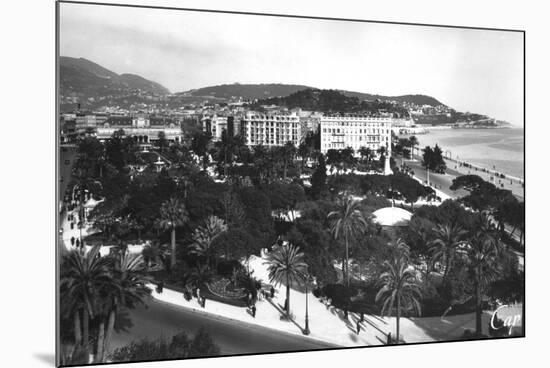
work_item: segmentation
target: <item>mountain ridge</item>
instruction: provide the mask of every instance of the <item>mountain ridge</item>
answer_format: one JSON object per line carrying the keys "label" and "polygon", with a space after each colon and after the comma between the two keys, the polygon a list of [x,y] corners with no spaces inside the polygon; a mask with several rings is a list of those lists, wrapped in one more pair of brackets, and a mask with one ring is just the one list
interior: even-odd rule
{"label": "mountain ridge", "polygon": [[[60,91],[62,97],[69,97],[88,104],[105,103],[129,96],[135,99],[143,100],[142,93],[163,96],[172,94],[169,89],[156,82],[132,73],[126,73],[118,74],[90,60],[80,57],[80,58],[61,56],[59,60],[60,76]],[[320,88],[299,84],[269,83],[234,83],[202,87],[174,93],[175,97],[192,97],[210,99],[229,100],[233,98],[241,98],[247,100],[265,100],[286,97],[303,90]],[[348,97],[352,97],[368,101],[380,100],[385,101],[395,101],[401,104],[406,103],[435,106],[440,105],[446,106],[434,97],[421,94],[411,94],[396,96],[387,96],[340,89],[335,90]]]}
{"label": "mountain ridge", "polygon": [[160,84],[142,77],[136,74],[128,73],[118,74],[94,62],[84,58],[77,58],[61,56],[59,60],[60,76],[60,90],[62,95],[75,95],[82,98],[95,98],[104,96],[129,94],[136,90],[163,95],[171,93],[168,89]]}
{"label": "mountain ridge", "polygon": [[[221,98],[241,97],[245,99],[263,99],[277,97],[285,97],[302,90],[309,89],[320,89],[318,88],[304,85],[294,84],[268,83],[246,84],[235,83],[231,84],[223,84],[198,88],[176,93],[178,95],[205,96]],[[395,101],[401,103],[407,102],[419,105],[430,105],[432,106],[445,105],[432,96],[421,94],[410,94],[395,96],[388,96],[338,89],[334,89],[348,97],[356,97],[362,100],[366,100],[373,101],[378,99],[385,101]],[[286,93],[277,93],[283,91]]]}

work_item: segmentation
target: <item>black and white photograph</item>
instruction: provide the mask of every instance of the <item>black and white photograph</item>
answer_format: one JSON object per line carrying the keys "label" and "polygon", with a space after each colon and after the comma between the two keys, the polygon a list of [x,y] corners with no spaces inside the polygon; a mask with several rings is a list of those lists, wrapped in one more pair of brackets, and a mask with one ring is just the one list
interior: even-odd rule
{"label": "black and white photograph", "polygon": [[86,3],[58,1],[57,5],[56,105],[57,364],[63,366],[181,359],[525,337],[525,228],[524,31],[520,29],[478,28],[299,16]]}

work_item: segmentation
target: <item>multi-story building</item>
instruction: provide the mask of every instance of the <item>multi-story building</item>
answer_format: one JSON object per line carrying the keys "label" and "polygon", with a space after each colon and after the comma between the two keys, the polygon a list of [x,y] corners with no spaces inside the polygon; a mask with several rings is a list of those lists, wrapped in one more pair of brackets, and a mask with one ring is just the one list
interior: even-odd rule
{"label": "multi-story building", "polygon": [[262,114],[254,112],[247,112],[241,120],[241,125],[240,130],[243,135],[248,146],[264,145],[269,147],[274,146],[282,146],[288,142],[292,142],[297,147],[300,143],[301,139],[300,118],[295,114],[290,114],[286,115],[278,114]]}
{"label": "multi-story building", "polygon": [[81,133],[87,130],[95,130],[99,126],[104,124],[108,118],[107,114],[95,113],[79,113],[75,115],[76,124],[75,128],[77,132]]}
{"label": "multi-story building", "polygon": [[203,131],[210,133],[213,141],[218,141],[222,139],[222,135],[225,130],[229,136],[233,136],[237,135],[240,131],[239,124],[237,120],[234,116],[218,116],[214,115],[213,117],[203,117],[202,122]]}
{"label": "multi-story building", "polygon": [[152,118],[143,114],[139,114],[131,117],[114,117],[110,118],[101,125],[97,127],[96,132],[98,140],[105,140],[111,138],[115,131],[124,130],[124,135],[133,137],[138,143],[147,144],[151,143],[159,139],[159,135],[162,131],[167,141],[182,142],[183,138],[183,133],[180,124],[172,119],[156,118]]}
{"label": "multi-story building", "polygon": [[321,144],[321,152],[324,153],[331,149],[344,149],[348,147],[353,148],[356,154],[360,154],[358,152],[361,147],[365,147],[369,148],[373,151],[377,151],[380,147],[384,147],[389,152],[391,149],[391,129],[392,117],[368,116],[350,116],[323,116],[320,120]]}

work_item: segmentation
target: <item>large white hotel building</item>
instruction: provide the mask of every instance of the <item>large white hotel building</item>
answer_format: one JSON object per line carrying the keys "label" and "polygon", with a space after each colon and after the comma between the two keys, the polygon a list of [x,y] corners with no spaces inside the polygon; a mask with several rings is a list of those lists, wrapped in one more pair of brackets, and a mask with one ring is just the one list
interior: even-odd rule
{"label": "large white hotel building", "polygon": [[297,147],[300,143],[301,139],[301,132],[299,115],[291,114],[285,115],[281,114],[273,115],[250,112],[245,114],[241,121],[241,135],[242,133],[248,146],[264,145],[269,147],[274,146],[282,146],[290,141]]}
{"label": "large white hotel building", "polygon": [[388,153],[391,149],[391,131],[392,117],[368,116],[353,116],[323,116],[320,120],[321,148],[321,152],[325,154],[328,150],[333,149],[340,150],[349,147],[353,148],[357,155],[360,147],[365,147],[369,148],[373,151],[377,151],[380,147],[385,147]]}

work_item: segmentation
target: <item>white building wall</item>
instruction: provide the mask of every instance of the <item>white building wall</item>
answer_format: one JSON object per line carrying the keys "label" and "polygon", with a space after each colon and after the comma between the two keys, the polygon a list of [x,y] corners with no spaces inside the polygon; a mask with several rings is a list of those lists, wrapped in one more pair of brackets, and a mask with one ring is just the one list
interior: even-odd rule
{"label": "white building wall", "polygon": [[385,147],[389,153],[391,150],[391,130],[392,118],[388,117],[371,117],[339,116],[337,117],[325,116],[320,119],[321,143],[321,152],[324,153],[331,149],[343,149],[349,147],[353,148],[356,153],[363,146],[375,151],[381,147]]}
{"label": "white building wall", "polygon": [[300,120],[296,114],[286,115],[278,115],[247,113],[243,118],[241,122],[241,128],[247,144],[249,146],[263,145],[268,147],[275,146],[282,146],[290,141],[296,146],[300,145],[301,137]]}

